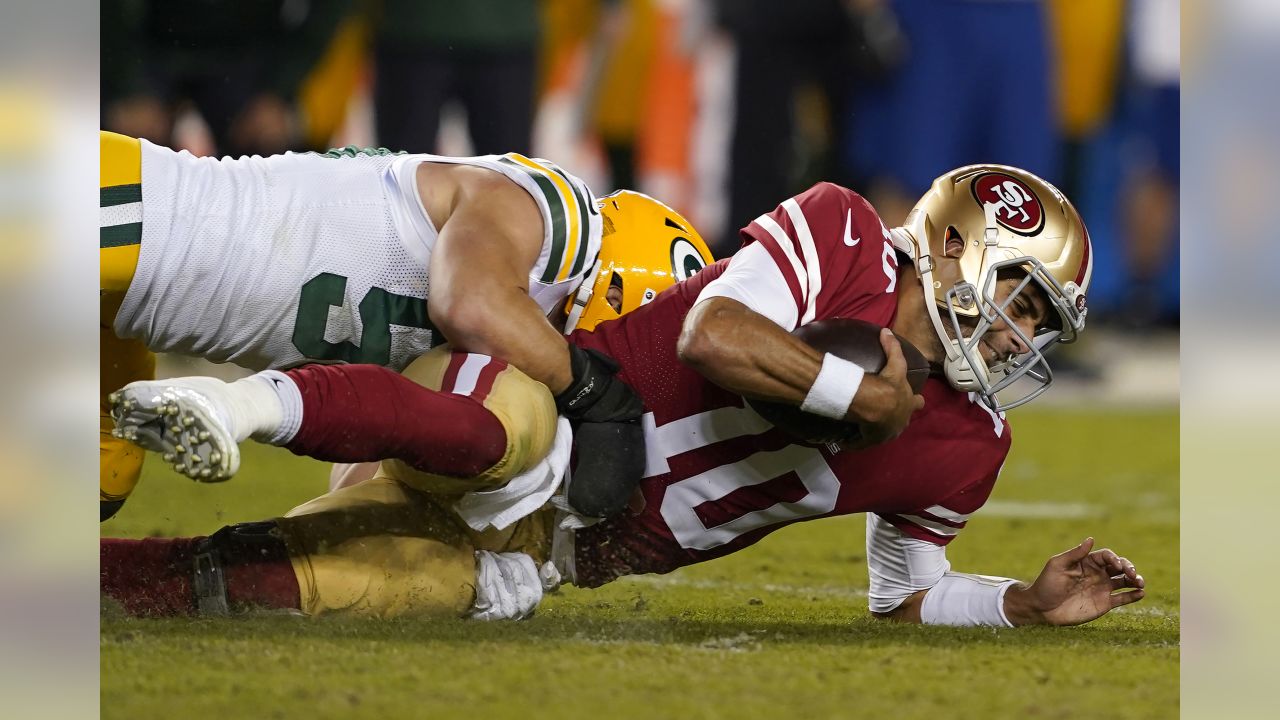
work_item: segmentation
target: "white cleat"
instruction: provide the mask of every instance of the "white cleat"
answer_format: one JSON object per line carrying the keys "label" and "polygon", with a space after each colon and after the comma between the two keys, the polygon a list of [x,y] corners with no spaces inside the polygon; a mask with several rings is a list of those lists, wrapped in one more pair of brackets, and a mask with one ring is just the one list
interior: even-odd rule
{"label": "white cleat", "polygon": [[217,398],[225,383],[213,378],[192,377],[132,383],[108,396],[116,426],[113,435],[127,439],[143,448],[157,453],[179,473],[201,482],[219,482],[227,480],[237,472],[240,459],[238,443],[218,405],[210,398]]}

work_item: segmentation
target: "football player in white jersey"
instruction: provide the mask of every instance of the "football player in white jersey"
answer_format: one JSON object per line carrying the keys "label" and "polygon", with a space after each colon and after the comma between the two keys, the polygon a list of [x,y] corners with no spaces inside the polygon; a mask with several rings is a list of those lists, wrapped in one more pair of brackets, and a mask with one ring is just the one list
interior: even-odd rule
{"label": "football player in white jersey", "polygon": [[[154,352],[186,353],[255,370],[277,370],[311,362],[367,363],[400,369],[447,337],[455,346],[504,358],[552,391],[561,414],[595,428],[643,439],[636,424],[641,404],[604,360],[571,347],[545,317],[564,303],[593,267],[606,217],[583,182],[549,162],[514,154],[461,158],[355,149],[265,157],[201,158],[112,133],[102,132],[100,190],[101,333],[100,498],[103,521],[115,513],[136,485],[143,452],[125,438],[114,438],[104,394],[129,382],[154,377]],[[217,460],[191,453],[182,459],[187,473],[215,481],[228,469]],[[275,392],[270,384],[255,380],[261,392]]]}

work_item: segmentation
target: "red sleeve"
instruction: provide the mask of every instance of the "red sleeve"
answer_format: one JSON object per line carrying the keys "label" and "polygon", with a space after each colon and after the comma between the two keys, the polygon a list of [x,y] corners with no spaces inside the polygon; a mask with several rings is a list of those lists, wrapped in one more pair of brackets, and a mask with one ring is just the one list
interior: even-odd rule
{"label": "red sleeve", "polygon": [[968,519],[984,504],[992,491],[995,479],[993,475],[937,504],[907,513],[877,513],[908,536],[942,546],[948,545],[967,523]]}
{"label": "red sleeve", "polygon": [[741,231],[744,245],[757,241],[766,248],[782,272],[796,304],[801,325],[820,319],[836,317],[853,317],[884,325],[890,324],[895,308],[897,260],[888,239],[888,233],[876,212],[864,198],[847,188],[823,182],[784,202],[771,212],[758,218]]}
{"label": "red sleeve", "polygon": [[953,476],[957,469],[971,468],[976,479],[959,490],[932,504],[903,512],[881,512],[877,514],[911,537],[945,547],[965,527],[969,518],[984,505],[990,496],[1003,464],[1007,451],[994,451],[995,443],[991,443],[992,451],[965,463],[961,458],[957,458],[948,474]]}
{"label": "red sleeve", "polygon": [[919,414],[896,441],[882,446],[891,450],[884,461],[901,472],[898,480],[904,486],[893,494],[893,499],[876,507],[880,516],[910,537],[946,546],[989,498],[1011,448],[1011,429],[1003,414],[994,413],[966,394],[952,390],[939,380],[931,379],[925,386],[926,406],[933,405],[933,412]]}

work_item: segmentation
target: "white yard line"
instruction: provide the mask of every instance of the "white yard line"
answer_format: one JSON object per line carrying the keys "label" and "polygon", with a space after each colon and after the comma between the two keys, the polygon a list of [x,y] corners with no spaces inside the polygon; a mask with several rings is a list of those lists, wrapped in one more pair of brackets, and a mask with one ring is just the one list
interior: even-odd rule
{"label": "white yard line", "polygon": [[991,517],[1036,519],[1076,519],[1096,517],[1103,515],[1102,509],[1096,506],[1084,503],[1070,502],[995,500],[990,500],[973,516],[978,518]]}

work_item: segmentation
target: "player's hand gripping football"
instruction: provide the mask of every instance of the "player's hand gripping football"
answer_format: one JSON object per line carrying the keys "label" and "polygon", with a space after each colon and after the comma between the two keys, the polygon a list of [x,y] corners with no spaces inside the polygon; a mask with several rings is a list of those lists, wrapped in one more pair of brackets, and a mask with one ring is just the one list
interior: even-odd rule
{"label": "player's hand gripping football", "polygon": [[924,398],[914,394],[907,379],[907,364],[899,341],[892,331],[885,329],[880,332],[880,341],[886,357],[884,369],[877,375],[865,374],[851,405],[847,418],[861,425],[863,445],[873,445],[894,438],[904,430],[914,412],[922,408],[924,404]]}
{"label": "player's hand gripping football", "polygon": [[1145,581],[1130,561],[1109,549],[1091,551],[1095,541],[1090,537],[1075,547],[1052,557],[1032,585],[1024,588],[1010,588],[1005,598],[1005,613],[1015,625],[1033,624],[1076,625],[1092,621],[1117,607],[1139,601],[1145,596]]}

